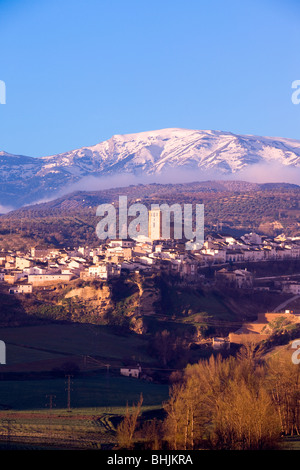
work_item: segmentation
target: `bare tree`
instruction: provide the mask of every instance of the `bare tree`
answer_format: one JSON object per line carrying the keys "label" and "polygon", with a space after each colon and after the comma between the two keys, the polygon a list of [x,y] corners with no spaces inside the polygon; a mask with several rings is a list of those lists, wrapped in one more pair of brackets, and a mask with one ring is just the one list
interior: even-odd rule
{"label": "bare tree", "polygon": [[231,357],[225,359],[212,357],[207,361],[201,361],[197,364],[187,367],[182,382],[174,385],[171,390],[170,399],[165,405],[167,416],[165,423],[165,438],[171,449],[178,450],[195,449],[200,448],[204,440],[209,441],[214,447],[230,449],[259,449],[273,447],[280,435],[280,422],[272,399],[265,386],[266,371],[255,359],[254,349],[251,347],[246,349],[238,359]]}
{"label": "bare tree", "polygon": [[119,448],[132,449],[134,446],[134,440],[135,434],[137,427],[138,417],[140,416],[143,398],[141,393],[139,401],[136,406],[134,403],[131,410],[130,410],[127,402],[126,410],[124,418],[118,426],[117,429],[117,440]]}
{"label": "bare tree", "polygon": [[299,365],[293,364],[289,353],[285,356],[281,355],[269,359],[268,364],[268,379],[267,383],[281,423],[281,429],[283,434],[288,435],[299,434],[300,428],[300,376]]}

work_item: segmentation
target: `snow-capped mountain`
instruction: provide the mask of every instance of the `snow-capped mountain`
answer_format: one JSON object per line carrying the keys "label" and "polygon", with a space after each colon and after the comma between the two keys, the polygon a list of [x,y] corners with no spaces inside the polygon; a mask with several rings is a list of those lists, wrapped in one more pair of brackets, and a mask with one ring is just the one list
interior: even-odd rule
{"label": "snow-capped mountain", "polygon": [[283,138],[261,137],[249,135],[238,135],[228,132],[205,130],[193,130],[173,128],[125,135],[115,135],[108,140],[95,145],[51,156],[36,158],[13,155],[0,151],[0,204],[18,206],[56,195],[62,188],[66,189],[87,176],[103,176],[120,174],[147,175],[168,174],[171,168],[195,172],[195,179],[199,178],[206,170],[213,170],[225,174],[237,173],[251,165],[267,162],[281,164],[287,166],[300,167],[300,141]]}
{"label": "snow-capped mountain", "polygon": [[42,158],[43,162],[42,175],[58,168],[63,168],[76,176],[92,172],[109,174],[122,171],[133,173],[144,172],[148,174],[160,173],[165,169],[172,167],[201,168],[218,168],[226,172],[233,173],[250,164],[257,163],[263,160],[275,160],[286,165],[300,165],[300,141],[288,139],[237,135],[227,132],[178,129],[165,129],[156,131],[114,136],[110,139],[94,146],[82,148],[58,155]]}

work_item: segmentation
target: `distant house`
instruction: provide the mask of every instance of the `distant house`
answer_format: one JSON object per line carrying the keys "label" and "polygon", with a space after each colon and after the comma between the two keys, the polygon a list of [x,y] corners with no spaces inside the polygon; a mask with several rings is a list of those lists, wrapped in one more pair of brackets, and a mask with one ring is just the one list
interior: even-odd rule
{"label": "distant house", "polygon": [[235,279],[235,283],[238,288],[251,288],[253,285],[253,274],[245,269],[241,270],[235,270],[234,272],[236,277]]}
{"label": "distant house", "polygon": [[34,266],[29,268],[25,268],[24,267],[23,272],[28,274],[29,275],[37,275],[46,274],[47,272],[48,271],[44,268],[38,266]]}
{"label": "distant house", "polygon": [[224,268],[215,273],[216,280],[224,284],[232,287],[243,288],[251,288],[253,285],[253,274],[245,269],[242,269],[231,271]]}
{"label": "distant house", "polygon": [[116,247],[127,248],[131,248],[133,247],[135,243],[134,240],[130,239],[114,239],[116,240],[111,240],[109,243],[109,247],[113,248]]}
{"label": "distant house", "polygon": [[48,248],[38,247],[32,247],[31,250],[31,257],[36,259],[40,259],[44,258],[48,256],[49,250]]}
{"label": "distant house", "polygon": [[248,234],[244,234],[241,238],[245,243],[249,243],[253,245],[261,245],[262,243],[262,237],[259,235],[255,233],[252,232]]}
{"label": "distant house", "polygon": [[9,293],[12,294],[19,294],[32,293],[32,285],[30,284],[18,284],[20,285],[13,286],[10,288],[9,289]]}
{"label": "distant house", "polygon": [[214,337],[213,339],[213,343],[212,345],[214,350],[216,350],[229,349],[230,345],[230,343],[227,339],[220,337]]}
{"label": "distant house", "polygon": [[292,293],[290,294],[299,295],[300,293],[300,283],[294,282],[287,283],[283,284],[282,288],[283,292]]}
{"label": "distant house", "polygon": [[[226,251],[225,249],[221,249],[217,247],[209,247],[201,250],[201,252],[204,256],[205,255],[207,261],[211,261],[212,260],[217,263],[225,263],[226,261]],[[210,245],[209,242],[208,245]]]}
{"label": "distant house", "polygon": [[141,366],[139,365],[135,366],[126,366],[121,368],[120,370],[120,374],[124,376],[136,378],[139,378],[142,371]]}
{"label": "distant house", "polygon": [[26,268],[30,268],[33,264],[33,260],[26,258],[20,257],[16,257],[15,261],[15,265],[16,269],[24,270]]}
{"label": "distant house", "polygon": [[6,282],[10,284],[13,284],[17,281],[25,277],[21,271],[15,271],[8,274],[4,274],[4,282]]}
{"label": "distant house", "polygon": [[90,278],[108,279],[114,277],[119,277],[121,273],[121,267],[122,266],[114,264],[102,263],[95,266],[90,266],[88,269],[88,274]]}
{"label": "distant house", "polygon": [[70,274],[54,273],[56,274],[28,275],[28,282],[33,284],[34,285],[40,285],[53,283],[60,282],[69,282],[73,276],[74,275]]}
{"label": "distant house", "polygon": [[244,251],[240,250],[236,250],[232,249],[234,250],[227,250],[226,255],[226,261],[229,262],[235,262],[244,261]]}

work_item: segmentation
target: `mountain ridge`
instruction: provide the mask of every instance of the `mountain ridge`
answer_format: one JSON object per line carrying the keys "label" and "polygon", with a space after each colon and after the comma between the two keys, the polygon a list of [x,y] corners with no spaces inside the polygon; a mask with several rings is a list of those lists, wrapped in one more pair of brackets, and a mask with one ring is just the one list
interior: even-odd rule
{"label": "mountain ridge", "polygon": [[179,174],[179,178],[184,173],[197,174],[196,179],[205,178],[205,172],[212,172],[225,176],[236,175],[245,169],[264,164],[295,168],[300,167],[300,142],[294,139],[265,137],[250,135],[240,135],[225,131],[182,129],[178,127],[159,130],[113,136],[109,139],[94,145],[81,148],[58,154],[38,158],[11,154],[4,151],[0,151],[0,204],[18,207],[35,202],[44,198],[54,197],[62,191],[72,190],[72,185],[79,183],[82,179],[91,177],[98,178],[124,175],[138,177],[150,177],[154,178],[165,175],[171,179],[173,174]]}

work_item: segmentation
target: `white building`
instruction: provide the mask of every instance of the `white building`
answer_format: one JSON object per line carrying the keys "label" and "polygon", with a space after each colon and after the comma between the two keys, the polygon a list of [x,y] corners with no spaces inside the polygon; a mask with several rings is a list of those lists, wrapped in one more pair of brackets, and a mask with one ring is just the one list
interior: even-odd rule
{"label": "white building", "polygon": [[120,265],[112,264],[107,264],[103,263],[95,266],[90,266],[88,269],[88,273],[89,277],[93,278],[97,278],[106,280],[112,277],[119,277],[121,273],[121,267]]}
{"label": "white building", "polygon": [[130,377],[139,378],[140,375],[142,370],[140,366],[138,364],[137,366],[127,367],[122,367],[120,370],[120,374],[124,376]]}
{"label": "white building", "polygon": [[209,248],[205,248],[201,250],[201,253],[210,257],[211,257],[212,260],[217,263],[225,263],[226,261],[226,250],[224,249],[217,249]]}
{"label": "white building", "polygon": [[69,282],[73,276],[73,274],[69,274],[55,273],[51,274],[47,273],[49,274],[34,275],[36,274],[30,275],[28,275],[28,283],[30,283],[34,285],[38,285],[54,283],[59,282]]}
{"label": "white building", "polygon": [[16,269],[20,269],[23,270],[32,266],[33,265],[33,261],[29,259],[21,257],[16,257],[15,262]]}
{"label": "white building", "polygon": [[213,340],[212,346],[214,350],[218,350],[227,349],[230,347],[230,343],[227,339],[220,337],[214,337]]}
{"label": "white building", "polygon": [[111,240],[108,245],[109,247],[113,248],[117,247],[124,248],[131,248],[133,247],[135,243],[134,240],[126,239],[114,239],[116,240]]}
{"label": "white building", "polygon": [[32,285],[30,284],[22,284],[14,286],[13,285],[10,289],[9,287],[9,293],[12,294],[19,294],[32,293]]}
{"label": "white building", "polygon": [[294,283],[288,283],[284,284],[282,289],[284,293],[285,292],[290,293],[296,295],[300,295],[300,283],[296,283],[296,282]]}
{"label": "white building", "polygon": [[253,244],[256,245],[261,245],[262,243],[262,237],[259,235],[255,233],[252,232],[244,235],[240,238],[247,243]]}
{"label": "white building", "polygon": [[28,274],[29,275],[37,275],[46,274],[47,272],[48,271],[44,268],[43,268],[36,266],[31,266],[33,267],[23,269],[23,272]]}

